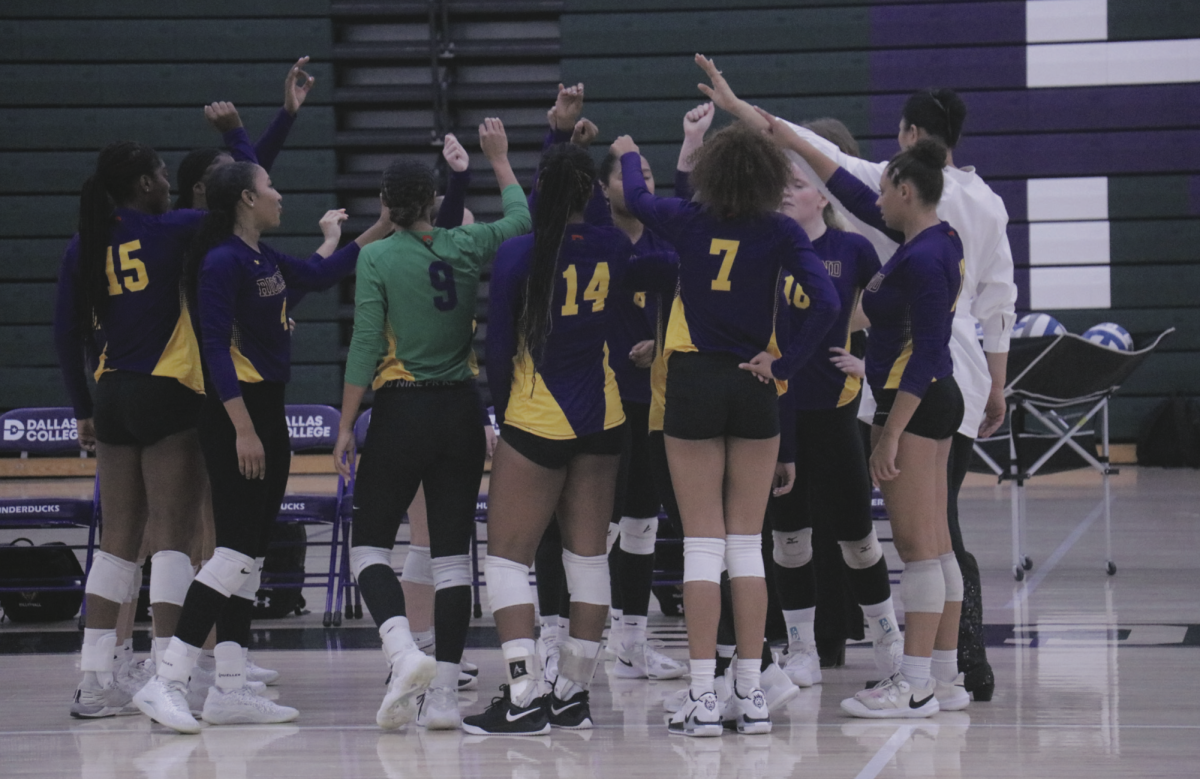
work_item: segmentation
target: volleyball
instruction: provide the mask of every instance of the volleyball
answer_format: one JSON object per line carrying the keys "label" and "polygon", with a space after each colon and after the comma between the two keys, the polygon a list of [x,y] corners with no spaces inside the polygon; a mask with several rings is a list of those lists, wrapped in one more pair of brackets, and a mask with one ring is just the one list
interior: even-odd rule
{"label": "volleyball", "polygon": [[1122,351],[1133,351],[1133,340],[1128,331],[1116,323],[1107,322],[1094,325],[1083,333],[1082,337],[1091,342],[1112,349]]}
{"label": "volleyball", "polygon": [[1014,327],[1013,336],[1019,338],[1063,335],[1067,333],[1066,328],[1051,315],[1043,313],[1031,313],[1020,318]]}

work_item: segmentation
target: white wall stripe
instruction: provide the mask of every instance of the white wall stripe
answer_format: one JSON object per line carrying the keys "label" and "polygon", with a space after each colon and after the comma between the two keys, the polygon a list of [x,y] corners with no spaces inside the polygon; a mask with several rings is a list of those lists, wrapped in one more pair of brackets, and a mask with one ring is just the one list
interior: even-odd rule
{"label": "white wall stripe", "polygon": [[1108,220],[1108,177],[1077,177],[1064,178],[1028,179],[1027,184],[1027,209],[1029,222],[1100,220]]}
{"label": "white wall stripe", "polygon": [[1030,310],[1111,308],[1110,271],[1109,266],[1082,266],[1078,267],[1036,267],[1030,269]]}
{"label": "white wall stripe", "polygon": [[1047,222],[1030,224],[1030,262],[1032,266],[1093,265],[1108,265],[1110,261],[1110,224],[1106,221],[1089,221],[1085,222]]}
{"label": "white wall stripe", "polygon": [[1107,0],[1028,0],[1026,4],[1027,43],[1107,40]]}
{"label": "white wall stripe", "polygon": [[1027,87],[1035,88],[1200,82],[1200,39],[1051,44],[1027,46]]}

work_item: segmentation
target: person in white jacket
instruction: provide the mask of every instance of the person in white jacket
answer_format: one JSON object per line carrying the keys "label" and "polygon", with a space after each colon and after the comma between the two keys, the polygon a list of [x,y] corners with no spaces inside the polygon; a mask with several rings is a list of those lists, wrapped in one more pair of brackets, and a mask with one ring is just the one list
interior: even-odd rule
{"label": "person in white jacket", "polygon": [[[1003,202],[971,167],[956,168],[953,158],[967,112],[962,100],[950,89],[918,91],[908,99],[899,122],[898,142],[903,150],[925,137],[936,137],[948,147],[944,189],[937,211],[940,218],[955,226],[962,239],[965,257],[964,286],[956,309],[950,346],[954,364],[954,377],[961,390],[965,407],[964,420],[953,440],[948,483],[948,516],[955,554],[963,574],[964,596],[957,660],[966,687],[976,700],[990,700],[995,683],[982,640],[982,611],[979,573],[975,558],[965,549],[958,520],[957,497],[971,458],[975,437],[989,437],[1002,423],[1005,415],[1004,384],[1017,292],[1013,276],[1013,260],[1006,232],[1008,216]],[[881,175],[888,163],[868,161],[843,153],[837,146],[803,127],[783,120],[815,149],[878,192]],[[711,85],[699,84],[700,89],[719,107],[748,123],[765,128],[765,121],[748,102],[738,99],[712,61],[698,54],[695,60],[711,80]],[[883,263],[898,248],[896,243],[851,215],[834,196],[824,191],[839,213],[873,243]],[[865,393],[859,416],[870,421],[875,405]],[[982,344],[976,335],[976,322],[983,328]]]}

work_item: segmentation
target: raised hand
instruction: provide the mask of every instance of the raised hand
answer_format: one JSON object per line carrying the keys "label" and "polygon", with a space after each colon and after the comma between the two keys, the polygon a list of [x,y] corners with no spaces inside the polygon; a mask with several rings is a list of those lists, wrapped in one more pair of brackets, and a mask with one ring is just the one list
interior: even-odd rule
{"label": "raised hand", "polygon": [[442,155],[453,171],[461,173],[467,170],[469,163],[469,155],[465,149],[453,134],[447,134],[444,139]]}
{"label": "raised hand", "polygon": [[685,139],[702,141],[704,135],[711,126],[715,113],[715,105],[711,102],[706,102],[688,111],[685,115],[683,122],[683,127]]}
{"label": "raised hand", "polygon": [[586,148],[595,140],[598,135],[598,127],[590,120],[582,117],[575,125],[570,143]]}
{"label": "raised hand", "polygon": [[488,117],[479,125],[480,147],[490,161],[507,158],[508,141],[502,121],[498,118]]}
{"label": "raised hand", "polygon": [[695,54],[695,62],[703,70],[711,82],[711,86],[703,83],[697,85],[700,91],[712,100],[716,106],[735,114],[739,99],[729,86],[725,79],[712,60],[701,54]]}
{"label": "raised hand", "polygon": [[326,212],[323,217],[319,220],[319,226],[326,241],[335,241],[340,238],[342,230],[342,223],[349,219],[345,209],[335,209]]}
{"label": "raised hand", "polygon": [[218,132],[224,133],[243,126],[241,119],[234,104],[229,102],[220,101],[204,106],[204,113],[206,118]]}
{"label": "raised hand", "polygon": [[619,158],[626,153],[635,152],[640,153],[640,149],[630,135],[621,135],[610,145],[610,153]]}
{"label": "raised hand", "polygon": [[284,91],[284,109],[294,116],[305,101],[315,82],[315,78],[302,69],[309,61],[310,57],[304,56],[297,61],[289,71],[285,80]]}
{"label": "raised hand", "polygon": [[582,113],[584,97],[584,84],[580,83],[566,88],[561,82],[558,86],[558,93],[554,109],[556,126],[558,130],[565,132],[573,130]]}

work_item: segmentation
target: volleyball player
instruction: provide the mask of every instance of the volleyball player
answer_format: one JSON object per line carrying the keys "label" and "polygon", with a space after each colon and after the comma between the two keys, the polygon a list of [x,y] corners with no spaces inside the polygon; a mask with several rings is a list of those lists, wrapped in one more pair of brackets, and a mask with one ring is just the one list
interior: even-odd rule
{"label": "volleyball player", "polygon": [[[995,680],[983,646],[981,593],[977,563],[964,547],[958,520],[957,497],[971,457],[974,436],[989,436],[1003,422],[1005,411],[1004,391],[1008,346],[1015,315],[1016,288],[1013,279],[1013,262],[1006,231],[1007,215],[1003,202],[971,167],[956,168],[952,150],[961,136],[967,108],[953,91],[944,89],[915,92],[906,102],[899,124],[898,142],[903,150],[925,136],[935,138],[947,147],[944,171],[945,189],[937,210],[941,217],[957,227],[964,244],[965,274],[963,289],[967,297],[956,309],[950,346],[954,358],[955,376],[964,396],[964,416],[952,446],[947,512],[955,557],[963,579],[963,602],[951,607],[962,610],[957,661],[964,674],[964,684],[976,700],[990,700]],[[803,139],[869,187],[876,188],[888,163],[873,163],[844,154],[835,146],[803,128],[789,125]],[[720,105],[746,121],[755,121],[753,108],[737,98],[710,60],[696,59],[713,81],[712,98]],[[835,206],[859,226],[884,259],[896,250],[896,242],[847,213],[834,196]],[[944,656],[937,667],[944,676],[952,672],[951,658]],[[985,333],[981,344],[975,332],[977,322]]]}
{"label": "volleyball player", "polygon": [[[476,293],[482,268],[502,242],[530,229],[528,209],[507,158],[507,140],[501,121],[489,117],[479,128],[481,145],[497,176],[505,214],[498,222],[442,230],[426,221],[435,194],[432,170],[418,162],[396,161],[384,172],[381,196],[398,231],[363,254],[357,275],[354,335],[348,357],[341,429],[333,455],[339,471],[348,476],[354,422],[367,385],[374,379],[375,401],[356,481],[351,566],[379,632],[392,668],[389,688],[375,720],[381,728],[394,729],[414,720],[428,729],[457,729],[462,722],[456,695],[471,608],[470,539],[486,453],[472,348]],[[434,597],[436,664],[416,646],[405,613],[405,596],[389,560],[401,516],[396,508],[410,505],[419,485],[424,486]],[[387,356],[377,376],[376,363],[381,352]]]}
{"label": "volleyball player", "polygon": [[[155,556],[150,598],[160,613],[159,631],[173,629],[170,605],[181,604],[192,572],[186,550],[201,487],[194,475],[202,462],[196,430],[203,389],[198,342],[180,293],[183,252],[204,216],[196,211],[171,212],[166,168],[153,148],[123,141],[103,148],[80,196],[79,233],[69,245],[60,268],[55,317],[55,343],[62,372],[76,414],[80,445],[97,452],[104,531],[85,586],[87,615],[81,662],[82,678],[71,705],[72,717],[91,718],[131,712],[131,692],[116,684],[113,667],[119,609],[140,587],[139,549],[145,527],[161,552]],[[94,346],[98,363],[94,403],[84,373],[85,346]]]}
{"label": "volleyball player", "polygon": [[[871,626],[877,665],[887,677],[897,670],[901,652],[886,563],[874,531],[870,505],[871,485],[857,420],[861,380],[840,370],[838,360],[850,347],[851,320],[862,293],[881,266],[874,249],[865,237],[839,229],[831,204],[798,166],[792,165],[792,180],[785,193],[781,211],[803,227],[825,265],[842,305],[841,313],[811,360],[801,368],[783,401],[794,405],[795,430],[784,432],[795,439],[796,489],[771,501],[775,584],[787,627],[788,647],[783,669],[794,683],[805,688],[822,681],[814,628],[818,587],[812,540],[814,525],[825,525],[840,544],[848,581]],[[787,276],[783,292],[794,327],[807,316],[810,301],[803,287]]]}
{"label": "volleyball player", "polygon": [[[670,732],[696,736],[719,735],[722,729],[713,681],[720,575],[724,564],[732,581],[739,656],[735,685],[724,719],[741,733],[767,733],[771,726],[765,695],[760,687],[760,658],[766,612],[765,573],[761,553],[761,529],[779,450],[779,411],[775,388],[807,360],[841,309],[825,270],[802,229],[776,212],[787,180],[788,160],[758,132],[739,124],[722,131],[701,147],[691,178],[697,192],[693,202],[653,197],[643,184],[636,145],[626,135],[614,142],[612,152],[621,156],[625,198],[631,214],[672,243],[679,253],[679,293],[674,302],[664,348],[668,361],[664,430],[667,456],[685,530],[685,594],[692,679],[688,701],[672,716]],[[774,339],[780,275],[785,269],[804,284],[812,301],[810,315],[781,353]]]}
{"label": "volleyball player", "polygon": [[139,709],[157,721],[180,732],[194,733],[200,730],[184,699],[187,682],[208,632],[219,620],[221,641],[216,647],[216,685],[209,689],[202,716],[213,724],[291,721],[298,712],[255,695],[245,687],[245,652],[250,632],[250,619],[265,552],[286,486],[290,461],[290,444],[284,411],[284,388],[290,376],[291,346],[287,315],[307,292],[327,288],[354,270],[360,247],[386,235],[392,229],[385,208],[377,222],[348,247],[336,249],[345,212],[329,211],[319,223],[326,239],[312,257],[305,261],[283,255],[261,242],[262,231],[279,226],[282,198],[261,166],[238,162],[213,170],[206,185],[207,215],[188,256],[187,277],[197,303],[208,382],[200,427],[200,438],[212,491],[217,548],[188,590],[175,635],[159,659],[155,676],[133,698]]}
{"label": "volleyball player", "polygon": [[[533,235],[508,240],[498,251],[492,278],[487,350],[488,378],[501,435],[493,464],[489,496],[489,550],[486,573],[489,597],[502,644],[507,682],[486,712],[463,719],[463,729],[472,734],[542,735],[557,727],[580,729],[592,727],[588,689],[598,661],[610,594],[605,542],[623,439],[625,419],[605,345],[606,305],[610,290],[639,287],[644,281],[634,269],[649,265],[672,272],[668,263],[630,263],[632,244],[617,228],[586,225],[582,214],[594,190],[595,166],[585,149],[562,143],[544,153],[539,170]],[[533,599],[528,579],[530,562],[552,516],[556,516],[563,537],[563,563],[571,597],[569,636],[560,637],[559,673],[550,693],[543,699],[534,641]]]}
{"label": "volleyball player", "polygon": [[906,609],[903,659],[898,673],[842,702],[843,711],[856,717],[928,717],[942,709],[962,709],[970,702],[954,666],[950,675],[932,670],[933,651],[956,654],[962,579],[952,551],[946,519],[947,469],[952,435],[962,422],[963,400],[954,378],[949,343],[954,312],[963,283],[963,248],[955,228],[940,219],[936,209],[942,193],[945,146],[932,139],[922,139],[895,156],[880,181],[881,194],[875,193],[767,113],[761,112],[778,142],[800,154],[854,216],[903,243],[869,283],[863,298],[864,312],[872,324],[866,357],[866,376],[877,402],[872,431],[871,475],[883,493],[898,551],[905,565],[901,578]]}

